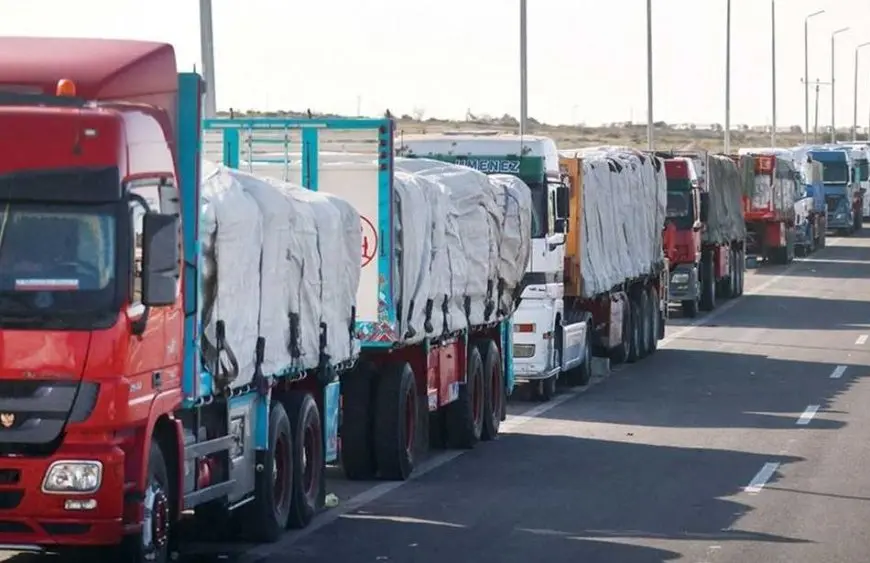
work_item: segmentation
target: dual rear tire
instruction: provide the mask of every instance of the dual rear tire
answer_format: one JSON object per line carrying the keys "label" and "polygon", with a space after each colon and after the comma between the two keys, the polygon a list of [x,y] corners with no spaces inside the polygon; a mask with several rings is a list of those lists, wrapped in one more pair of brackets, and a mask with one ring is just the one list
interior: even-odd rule
{"label": "dual rear tire", "polygon": [[343,400],[343,414],[341,426],[341,447],[342,465],[346,476],[352,480],[405,480],[410,477],[419,457],[429,449],[430,444],[460,449],[471,449],[480,441],[492,440],[498,435],[501,421],[505,418],[507,397],[501,353],[495,342],[489,339],[482,339],[470,344],[467,350],[466,381],[457,385],[455,400],[430,413],[427,393],[419,391],[411,364],[398,361],[381,367],[378,374],[372,366],[362,367],[346,374],[342,380]]}

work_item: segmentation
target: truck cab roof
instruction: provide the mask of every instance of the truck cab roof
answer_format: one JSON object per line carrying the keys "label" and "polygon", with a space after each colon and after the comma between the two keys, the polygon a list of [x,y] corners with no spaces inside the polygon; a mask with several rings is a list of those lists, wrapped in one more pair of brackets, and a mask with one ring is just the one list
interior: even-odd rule
{"label": "truck cab roof", "polygon": [[71,80],[75,86],[75,98],[85,101],[116,102],[152,105],[165,111],[174,131],[177,100],[177,77],[175,51],[171,44],[141,41],[98,39],[17,37],[0,37],[0,94],[11,94],[34,98],[35,103],[39,97],[56,98],[57,83],[63,79]]}
{"label": "truck cab roof", "polygon": [[419,157],[438,154],[455,156],[498,155],[510,156],[539,157],[543,158],[548,176],[560,175],[559,155],[555,142],[548,137],[532,135],[521,136],[512,134],[471,133],[463,134],[403,135],[397,139],[400,151],[404,154],[410,154]]}

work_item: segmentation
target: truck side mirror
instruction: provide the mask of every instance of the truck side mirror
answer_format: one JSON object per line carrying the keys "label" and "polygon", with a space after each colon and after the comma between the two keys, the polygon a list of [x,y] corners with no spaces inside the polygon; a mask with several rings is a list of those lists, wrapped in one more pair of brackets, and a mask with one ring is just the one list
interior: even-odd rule
{"label": "truck side mirror", "polygon": [[554,232],[560,234],[567,233],[569,229],[570,199],[569,189],[565,184],[561,184],[556,187],[555,194],[555,219]]}
{"label": "truck side mirror", "polygon": [[705,224],[708,220],[709,210],[709,193],[703,191],[700,195],[700,221]]}
{"label": "truck side mirror", "polygon": [[149,212],[143,215],[142,246],[142,303],[146,306],[168,306],[175,303],[180,272],[180,260],[179,219],[174,215]]}
{"label": "truck side mirror", "polygon": [[569,188],[565,184],[560,184],[556,189],[556,217],[559,219],[568,219],[569,216],[570,200]]}

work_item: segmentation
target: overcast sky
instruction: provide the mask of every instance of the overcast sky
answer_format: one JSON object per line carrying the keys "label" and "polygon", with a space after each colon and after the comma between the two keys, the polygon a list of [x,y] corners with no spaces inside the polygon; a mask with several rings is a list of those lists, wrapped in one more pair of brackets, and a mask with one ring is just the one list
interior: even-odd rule
{"label": "overcast sky", "polygon": [[[363,113],[409,113],[420,107],[426,116],[463,117],[469,107],[474,113],[519,114],[518,0],[214,0],[218,108],[303,109],[356,114],[359,99]],[[645,0],[529,0],[529,115],[544,121],[595,123],[646,119]],[[655,119],[671,122],[724,122],[725,34],[725,0],[654,0]],[[180,67],[189,69],[200,61],[198,0],[0,0],[0,35],[100,36],[168,41],[175,45]],[[851,25],[853,29],[837,37],[837,126],[852,124],[855,45],[870,41],[870,2],[863,0],[777,0],[777,124],[803,124],[803,24],[805,15],[823,8],[827,13],[810,20],[810,78],[831,81],[830,33],[835,29]],[[771,113],[771,17],[769,0],[733,0],[732,69],[732,123],[769,124]],[[870,122],[870,47],[862,51],[859,79],[859,124]],[[830,86],[821,86],[820,123],[830,123]]]}

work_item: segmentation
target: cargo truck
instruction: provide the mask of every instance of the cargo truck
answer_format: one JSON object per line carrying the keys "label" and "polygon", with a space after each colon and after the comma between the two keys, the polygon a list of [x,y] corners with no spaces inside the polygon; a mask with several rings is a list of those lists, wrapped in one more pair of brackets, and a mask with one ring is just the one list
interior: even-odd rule
{"label": "cargo truck", "polygon": [[531,251],[519,290],[520,303],[513,317],[513,359],[516,381],[530,386],[534,396],[541,400],[550,400],[556,392],[557,381],[568,386],[586,385],[591,377],[592,333],[591,315],[580,313],[565,306],[564,275],[566,248],[574,226],[571,222],[568,179],[560,172],[559,156],[555,143],[549,138],[538,136],[495,135],[488,132],[430,135],[401,135],[397,154],[411,158],[428,158],[469,167],[499,178],[505,175],[517,177],[528,185],[532,192]]}
{"label": "cargo truck", "polygon": [[726,299],[742,295],[745,263],[745,227],[742,214],[742,186],[737,168],[729,157],[698,151],[657,152],[656,155],[664,159],[668,191],[667,219],[664,245],[670,267],[669,299],[680,303],[684,316],[695,317],[699,310],[710,311],[716,307],[717,297]]}
{"label": "cargo truck", "polygon": [[822,180],[825,187],[825,195],[827,210],[827,228],[843,236],[848,236],[860,229],[863,224],[863,196],[854,162],[852,149],[844,146],[831,145],[809,147],[807,153],[813,160],[822,163]]}
{"label": "cargo truck", "polygon": [[822,180],[822,167],[821,163],[813,161],[809,155],[802,155],[795,162],[799,170],[798,178],[799,186],[803,187],[803,197],[799,197],[795,204],[796,214],[796,248],[802,255],[806,256],[815,250],[826,246],[827,218],[825,194],[825,186]]}
{"label": "cargo truck", "polygon": [[790,151],[758,149],[741,149],[739,156],[731,156],[739,166],[743,183],[743,213],[746,229],[746,257],[754,261],[762,259],[770,263],[788,264],[795,258],[796,229],[795,224],[795,202],[797,187],[794,165]]}
{"label": "cargo truck", "polygon": [[[225,537],[272,542],[288,527],[306,526],[324,503],[324,464],[339,459],[350,478],[407,479],[432,433],[454,447],[467,448],[497,435],[510,383],[512,283],[519,270],[503,263],[518,258],[529,237],[494,221],[525,217],[522,204],[487,219],[498,197],[529,200],[521,185],[497,186],[480,179],[460,185],[438,176],[398,171],[392,152],[394,122],[390,119],[285,120],[269,119],[210,121],[204,125],[224,132],[224,167],[200,162],[202,79],[196,74],[178,74],[172,45],[137,41],[0,37],[0,113],[6,157],[0,165],[0,330],[4,346],[0,362],[0,544],[38,551],[90,547],[112,550],[116,561],[168,561],[181,539],[178,520],[189,512],[207,528],[218,524]],[[237,171],[239,131],[301,130],[304,156],[297,187]],[[502,260],[467,275],[460,292],[433,280],[437,271],[454,271],[480,257],[456,247],[470,224],[425,228],[448,223],[435,210],[448,208],[459,192],[478,203],[463,211],[490,229],[481,235],[487,253],[495,245]],[[372,130],[378,141],[377,161],[360,168],[333,170],[318,165],[318,131],[332,129]],[[485,289],[494,279],[506,281],[499,308]],[[452,239],[436,253],[419,241]],[[437,193],[444,198],[427,207],[425,196]],[[354,193],[349,198],[331,195],[343,188]],[[431,280],[426,291],[410,281]]]}
{"label": "cargo truck", "polygon": [[853,163],[861,193],[862,220],[870,220],[870,197],[867,196],[867,190],[870,189],[870,143],[863,142],[857,143],[838,143],[838,146],[849,147],[852,151]]}
{"label": "cargo truck", "polygon": [[664,179],[660,161],[631,150],[605,146],[596,151],[568,151],[557,153],[555,143],[547,137],[482,134],[472,135],[450,135],[401,136],[402,154],[442,159],[490,172],[519,174],[532,187],[542,185],[542,165],[546,171],[549,194],[537,196],[536,210],[551,223],[546,227],[553,235],[538,231],[523,286],[521,301],[514,316],[514,362],[518,381],[533,382],[539,399],[548,400],[555,392],[558,378],[569,386],[586,385],[592,374],[592,354],[617,362],[633,362],[655,352],[666,322],[667,269],[661,251],[661,229],[664,219]]}

